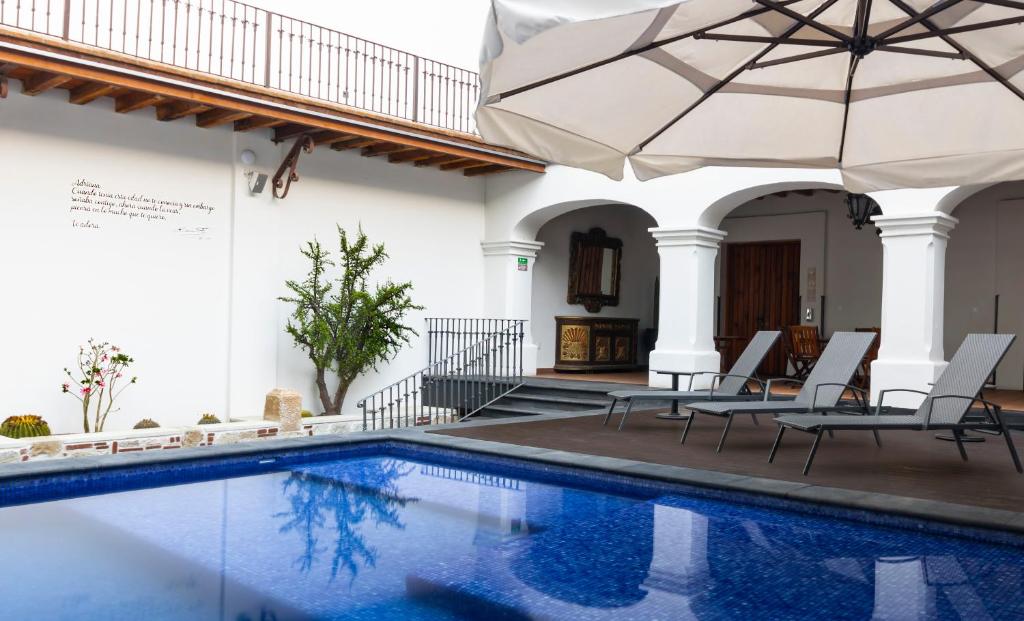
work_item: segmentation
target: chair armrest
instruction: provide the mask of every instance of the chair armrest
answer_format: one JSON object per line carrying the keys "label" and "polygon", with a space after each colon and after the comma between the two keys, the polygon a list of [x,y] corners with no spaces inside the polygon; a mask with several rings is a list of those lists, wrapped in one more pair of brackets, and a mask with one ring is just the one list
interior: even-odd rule
{"label": "chair armrest", "polygon": [[860,399],[864,399],[867,397],[867,393],[864,389],[849,384],[837,383],[822,383],[815,385],[811,408],[814,409],[817,407],[817,397],[819,388],[823,386],[830,386],[843,387],[844,390],[849,389],[860,395]]}
{"label": "chair armrest", "polygon": [[934,403],[939,400],[946,399],[957,399],[970,401],[968,408],[976,402],[982,403],[991,408],[995,411],[997,418],[1001,412],[1002,406],[976,396],[954,395],[937,395],[939,396],[929,397],[929,403],[925,421],[926,429],[930,424]]}
{"label": "chair armrest", "polygon": [[736,374],[722,373],[718,373],[713,376],[710,396],[713,397],[716,385],[720,385],[721,381],[715,381],[730,377],[743,379],[756,382],[761,388],[762,392],[764,392],[765,386],[764,382],[756,378],[748,376],[744,376]]}
{"label": "chair armrest", "polygon": [[774,378],[767,380],[764,389],[764,401],[770,400],[771,388],[774,383],[790,383],[800,385],[804,385],[804,381],[790,378]]}
{"label": "chair armrest", "polygon": [[923,395],[927,397],[930,396],[930,393],[918,390],[894,388],[895,389],[886,389],[879,392],[879,399],[876,408],[876,415],[880,415],[884,400],[886,394],[893,392],[904,393],[911,393]]}

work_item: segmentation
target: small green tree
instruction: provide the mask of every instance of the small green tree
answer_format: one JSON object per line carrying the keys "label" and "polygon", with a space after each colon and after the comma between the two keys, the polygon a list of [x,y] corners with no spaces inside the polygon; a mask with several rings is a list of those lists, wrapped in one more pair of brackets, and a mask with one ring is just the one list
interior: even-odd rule
{"label": "small green tree", "polygon": [[[347,392],[353,381],[368,369],[376,370],[379,363],[390,360],[418,332],[402,323],[408,312],[423,309],[412,302],[409,293],[412,289],[412,283],[394,283],[389,280],[377,285],[374,291],[369,290],[367,282],[373,270],[384,263],[388,257],[382,244],[372,245],[361,228],[353,242],[339,225],[339,263],[335,263],[330,253],[315,238],[300,251],[312,264],[304,282],[287,281],[286,285],[293,295],[278,299],[293,305],[294,310],[285,329],[297,346],[304,350],[316,369],[316,383],[325,415],[339,414]],[[332,395],[328,385],[328,372],[337,376],[338,384]],[[328,274],[328,268],[340,267],[340,275],[334,279]]]}

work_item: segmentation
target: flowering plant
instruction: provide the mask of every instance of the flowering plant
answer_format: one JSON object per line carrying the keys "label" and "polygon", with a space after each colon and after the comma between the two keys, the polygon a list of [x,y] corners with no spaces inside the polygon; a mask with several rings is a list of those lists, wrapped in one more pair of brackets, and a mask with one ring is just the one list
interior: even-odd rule
{"label": "flowering plant", "polygon": [[75,373],[65,367],[64,372],[68,379],[62,386],[62,391],[79,400],[82,405],[84,432],[90,433],[90,411],[92,411],[93,421],[92,430],[102,432],[109,414],[118,411],[113,408],[115,400],[128,386],[137,382],[137,377],[125,378],[125,371],[134,362],[133,358],[122,352],[120,348],[107,342],[99,343],[90,338],[87,345],[79,347],[77,366]]}

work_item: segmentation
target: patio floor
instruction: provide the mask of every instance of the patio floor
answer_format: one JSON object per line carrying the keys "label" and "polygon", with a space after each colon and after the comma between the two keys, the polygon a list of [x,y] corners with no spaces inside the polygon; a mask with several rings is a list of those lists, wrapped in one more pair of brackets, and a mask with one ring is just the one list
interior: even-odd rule
{"label": "patio floor", "polygon": [[[966,444],[970,461],[962,462],[953,443],[937,440],[931,432],[883,432],[883,448],[876,447],[870,433],[844,432],[824,439],[808,477],[800,475],[813,436],[794,432],[788,433],[773,465],[766,461],[778,427],[765,418],[758,427],[747,417],[737,417],[721,455],[714,451],[725,421],[704,415],[695,421],[685,446],[678,445],[682,423],[655,419],[653,411],[632,414],[623,432],[618,432],[613,424],[603,428],[600,415],[450,429],[434,433],[498,442],[775,479],[1014,511],[1024,509],[1024,476],[1015,472],[1002,437],[985,436],[986,442]],[[1024,446],[1024,433],[1013,432],[1019,453]]]}

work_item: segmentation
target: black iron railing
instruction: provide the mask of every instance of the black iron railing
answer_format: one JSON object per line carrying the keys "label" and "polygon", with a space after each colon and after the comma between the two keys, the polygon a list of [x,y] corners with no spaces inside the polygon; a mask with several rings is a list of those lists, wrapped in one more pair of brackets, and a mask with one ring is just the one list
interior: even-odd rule
{"label": "black iron railing", "polygon": [[482,339],[497,333],[506,331],[522,323],[522,320],[473,318],[427,318],[428,364],[434,364]]}
{"label": "black iron railing", "polygon": [[476,133],[472,113],[479,94],[479,74],[425,58],[324,27],[231,0],[0,0],[0,24],[138,58],[357,108],[456,131]]}
{"label": "black iron railing", "polygon": [[[360,400],[357,405],[363,412],[364,429],[370,430],[447,423],[466,419],[523,385],[523,366],[524,320],[453,320],[431,319],[428,323],[428,336],[431,326],[444,326],[444,330],[428,338],[431,348],[427,367]],[[467,332],[461,337],[456,335],[454,326],[472,327],[476,332]],[[449,353],[446,349],[464,340],[469,344]]]}

